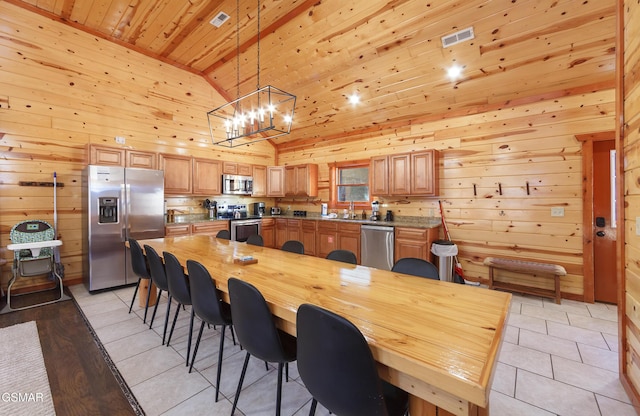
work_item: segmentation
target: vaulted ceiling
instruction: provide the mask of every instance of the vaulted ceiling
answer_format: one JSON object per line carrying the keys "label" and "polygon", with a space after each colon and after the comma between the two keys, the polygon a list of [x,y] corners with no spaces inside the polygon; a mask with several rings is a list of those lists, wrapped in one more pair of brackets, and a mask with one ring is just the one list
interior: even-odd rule
{"label": "vaulted ceiling", "polygon": [[[237,11],[236,0],[204,1],[132,0],[5,0],[201,75],[226,98],[233,99],[247,93],[256,89],[259,45],[260,86],[272,85],[298,96],[292,133],[273,142],[283,148],[310,145],[319,140],[342,139],[364,135],[387,133],[411,124],[500,108],[509,103],[522,102],[613,87],[615,75],[615,0],[350,0],[260,0],[260,35],[258,44],[257,0],[241,0]],[[473,26],[474,39],[444,49],[441,37]],[[461,77],[453,81],[447,77],[447,68],[454,64],[463,68]],[[222,11],[230,17],[218,29],[208,22]],[[346,96],[359,92],[362,102],[355,106],[349,104]],[[236,27],[240,29],[238,43]],[[212,108],[223,103],[211,103]]]}

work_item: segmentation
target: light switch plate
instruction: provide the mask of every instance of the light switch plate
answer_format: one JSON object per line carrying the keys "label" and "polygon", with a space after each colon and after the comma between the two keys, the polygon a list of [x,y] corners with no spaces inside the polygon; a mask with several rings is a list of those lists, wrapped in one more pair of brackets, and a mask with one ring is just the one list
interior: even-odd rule
{"label": "light switch plate", "polygon": [[640,217],[636,217],[636,222],[635,231],[636,235],[640,235]]}
{"label": "light switch plate", "polygon": [[565,215],[564,211],[564,207],[552,207],[551,210],[551,216],[554,217],[562,217]]}
{"label": "light switch plate", "polygon": [[115,138],[115,142],[119,144],[125,144],[125,137],[120,136],[116,136]]}

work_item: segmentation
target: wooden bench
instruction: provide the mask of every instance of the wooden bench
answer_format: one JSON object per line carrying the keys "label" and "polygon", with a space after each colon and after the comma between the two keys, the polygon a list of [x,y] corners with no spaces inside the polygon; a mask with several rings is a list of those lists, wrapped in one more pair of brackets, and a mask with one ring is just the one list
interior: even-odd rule
{"label": "wooden bench", "polygon": [[[489,288],[492,289],[496,288],[503,289],[530,294],[554,298],[557,304],[561,304],[560,280],[560,276],[565,276],[566,272],[565,268],[559,265],[553,264],[494,257],[487,257],[484,261],[484,265],[489,266]],[[517,284],[498,281],[494,279],[494,269],[500,269],[519,273],[551,275],[554,276],[554,290],[538,288]]]}

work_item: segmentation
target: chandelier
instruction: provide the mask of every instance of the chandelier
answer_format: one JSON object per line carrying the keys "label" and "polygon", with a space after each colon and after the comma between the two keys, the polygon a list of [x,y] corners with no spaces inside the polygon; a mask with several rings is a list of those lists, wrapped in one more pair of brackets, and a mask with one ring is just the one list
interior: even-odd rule
{"label": "chandelier", "polygon": [[232,148],[282,136],[290,133],[294,112],[296,96],[270,85],[260,87],[260,1],[258,0],[257,17],[258,28],[257,43],[257,90],[240,97],[240,55],[239,24],[240,16],[238,0],[236,13],[237,19],[236,37],[237,59],[236,73],[237,83],[237,98],[207,113],[210,132],[213,144]]}

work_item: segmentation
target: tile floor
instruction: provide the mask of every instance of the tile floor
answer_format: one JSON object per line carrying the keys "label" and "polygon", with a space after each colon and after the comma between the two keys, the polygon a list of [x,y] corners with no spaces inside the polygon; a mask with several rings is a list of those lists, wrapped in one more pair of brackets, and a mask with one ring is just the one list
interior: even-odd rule
{"label": "tile floor", "polygon": [[[618,362],[617,311],[615,306],[563,300],[561,305],[556,305],[552,300],[514,295],[504,341],[500,353],[490,399],[491,416],[558,415],[566,416],[575,415],[630,416],[636,413],[618,378]],[[70,289],[115,364],[147,415],[229,415],[245,353],[228,339],[225,343],[219,402],[214,402],[219,330],[205,328],[193,373],[185,367],[185,359],[190,310],[181,311],[170,347],[160,345],[167,299],[162,297],[152,330],[142,324],[143,309],[134,304],[135,313],[128,314],[128,307],[133,291],[132,287],[90,295],[81,284]],[[267,372],[263,362],[251,359],[236,413],[249,416],[274,414],[277,371],[273,366]],[[295,365],[290,365],[290,382],[283,384],[282,415],[308,415],[311,398],[298,376]],[[328,415],[327,411],[318,407],[317,416]],[[194,326],[194,343],[199,325],[196,318]],[[171,318],[176,309],[172,304]]]}

